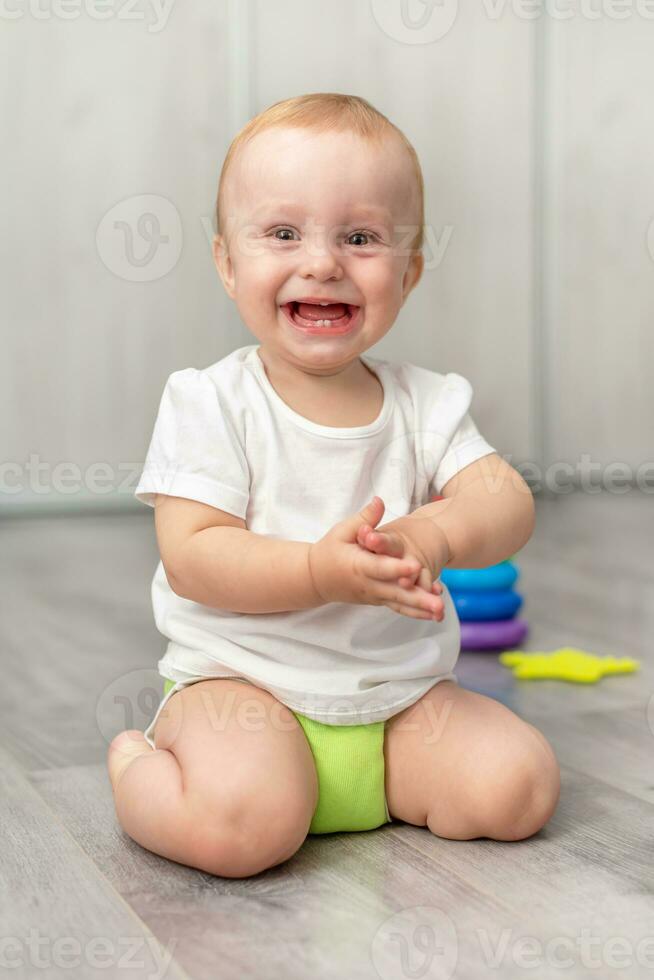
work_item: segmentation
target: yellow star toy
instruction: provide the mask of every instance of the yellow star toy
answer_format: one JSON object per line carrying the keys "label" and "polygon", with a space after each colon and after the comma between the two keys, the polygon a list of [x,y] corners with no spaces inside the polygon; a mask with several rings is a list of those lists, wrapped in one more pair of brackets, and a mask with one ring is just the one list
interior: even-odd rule
{"label": "yellow star toy", "polygon": [[629,673],[637,671],[641,662],[628,658],[617,658],[609,656],[600,656],[576,648],[568,647],[548,652],[532,652],[518,651],[504,652],[499,655],[499,661],[506,666],[513,668],[513,676],[522,679],[555,679],[583,683],[594,683],[607,674]]}

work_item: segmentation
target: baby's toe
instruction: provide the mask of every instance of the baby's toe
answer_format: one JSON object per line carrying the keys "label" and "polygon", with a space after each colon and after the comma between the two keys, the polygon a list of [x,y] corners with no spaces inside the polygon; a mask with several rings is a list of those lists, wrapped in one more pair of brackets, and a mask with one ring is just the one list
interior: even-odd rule
{"label": "baby's toe", "polygon": [[152,748],[146,740],[143,732],[138,730],[127,730],[118,734],[111,742],[108,751],[107,762],[111,783],[114,788],[128,766],[138,757],[153,752]]}

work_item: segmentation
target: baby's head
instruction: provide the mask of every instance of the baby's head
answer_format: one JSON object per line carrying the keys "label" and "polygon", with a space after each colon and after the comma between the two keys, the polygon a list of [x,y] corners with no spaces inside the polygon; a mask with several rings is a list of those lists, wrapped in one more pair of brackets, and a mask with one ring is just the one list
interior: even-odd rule
{"label": "baby's head", "polygon": [[[419,280],[423,268],[422,239],[424,221],[423,180],[416,152],[401,131],[363,98],[335,93],[313,93],[277,103],[253,118],[236,136],[226,156],[220,178],[216,210],[215,262],[228,295],[235,300],[242,319],[267,351],[301,368],[319,372],[342,368],[381,339],[392,326],[407,295]],[[344,305],[323,307],[323,317],[335,318],[333,326],[307,327],[319,313],[309,305],[297,306],[301,300]]]}

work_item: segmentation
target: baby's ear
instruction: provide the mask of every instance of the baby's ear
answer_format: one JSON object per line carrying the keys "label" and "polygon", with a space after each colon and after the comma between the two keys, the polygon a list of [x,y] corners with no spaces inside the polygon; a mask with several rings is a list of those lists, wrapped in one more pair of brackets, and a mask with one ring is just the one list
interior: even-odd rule
{"label": "baby's ear", "polygon": [[422,275],[424,264],[424,257],[421,251],[412,254],[409,260],[408,266],[403,278],[402,288],[403,292],[402,297],[402,302],[404,302],[411,291],[418,283]]}
{"label": "baby's ear", "polygon": [[213,236],[212,245],[212,250],[215,265],[225,289],[230,297],[234,299],[234,281],[233,264],[230,257],[224,237],[219,234]]}
{"label": "baby's ear", "polygon": [[212,250],[215,261],[217,265],[220,260],[220,255],[226,251],[225,241],[221,234],[214,234],[212,241]]}

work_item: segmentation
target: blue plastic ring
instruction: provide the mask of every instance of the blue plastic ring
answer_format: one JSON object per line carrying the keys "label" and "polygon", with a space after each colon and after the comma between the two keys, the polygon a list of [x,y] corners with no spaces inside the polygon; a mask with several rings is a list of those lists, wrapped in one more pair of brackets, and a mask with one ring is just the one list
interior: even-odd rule
{"label": "blue plastic ring", "polygon": [[450,591],[457,590],[483,591],[490,590],[511,589],[519,576],[519,568],[509,561],[505,561],[495,565],[479,569],[443,569],[440,578]]}
{"label": "blue plastic ring", "polygon": [[481,591],[453,590],[451,594],[460,621],[471,622],[510,619],[515,615],[522,605],[524,599],[517,592],[509,590]]}

